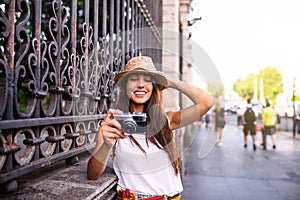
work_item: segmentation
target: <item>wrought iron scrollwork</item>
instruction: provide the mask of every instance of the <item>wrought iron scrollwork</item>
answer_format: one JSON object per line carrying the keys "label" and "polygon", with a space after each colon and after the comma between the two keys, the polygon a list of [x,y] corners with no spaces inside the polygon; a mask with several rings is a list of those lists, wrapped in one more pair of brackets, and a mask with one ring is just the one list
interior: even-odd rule
{"label": "wrought iron scrollwork", "polygon": [[[5,15],[5,14],[2,10],[1,8],[0,10],[0,36],[2,37],[6,37],[4,38],[8,37],[11,32],[11,30],[8,19],[7,18]],[[9,0],[5,1],[3,1],[7,4]]]}
{"label": "wrought iron scrollwork", "polygon": [[7,143],[5,138],[2,134],[0,131],[0,171],[4,165],[4,164],[6,160],[6,156],[5,152],[6,144]]}
{"label": "wrought iron scrollwork", "polygon": [[3,58],[0,58],[0,93],[1,91],[0,100],[0,106],[1,104],[0,111],[0,118],[1,120],[3,116],[6,108],[8,96],[8,63],[3,60]]}
{"label": "wrought iron scrollwork", "polygon": [[[1,8],[0,11],[0,37],[2,41],[2,47],[4,48],[0,48],[0,90],[1,94],[0,99],[0,106],[1,104],[0,111],[0,119],[2,118],[6,109],[7,104],[8,92],[8,58],[6,58],[11,56],[7,53],[7,52],[5,47],[3,41],[7,40],[7,38],[10,34],[11,30],[8,20]],[[8,2],[9,1],[4,1],[5,4],[3,4],[5,7]]]}
{"label": "wrought iron scrollwork", "polygon": [[88,114],[96,114],[97,110],[97,103],[95,93],[96,95],[96,87],[98,79],[97,74],[98,69],[98,65],[95,59],[95,49],[93,49],[97,47],[97,44],[94,44],[93,41],[93,30],[91,26],[90,29],[89,34],[88,49],[88,53],[89,51],[88,58],[88,90],[91,92],[87,99],[88,103],[89,106],[87,107],[88,111]]}
{"label": "wrought iron scrollwork", "polygon": [[54,152],[57,145],[56,143],[50,140],[48,140],[50,136],[51,137],[55,137],[57,134],[55,129],[54,126],[45,126],[41,131],[41,136],[39,137],[45,141],[44,143],[40,145],[40,149],[41,153],[44,157],[48,157],[52,155],[53,155]]}
{"label": "wrought iron scrollwork", "polygon": [[59,98],[57,94],[64,91],[62,87],[60,87],[59,82],[60,78],[59,73],[60,61],[59,54],[58,37],[60,37],[59,28],[60,22],[58,18],[58,12],[60,12],[59,8],[60,8],[59,2],[54,0],[54,1],[45,3],[45,10],[44,8],[45,13],[43,13],[44,17],[42,21],[43,27],[44,27],[43,32],[45,36],[45,53],[43,58],[44,62],[47,66],[45,67],[49,70],[46,76],[45,80],[49,88],[49,92],[42,105],[45,116],[54,116],[58,102]]}
{"label": "wrought iron scrollwork", "polygon": [[15,153],[14,156],[17,163],[21,165],[25,165],[29,163],[33,157],[35,150],[36,146],[31,144],[24,144],[23,141],[27,139],[31,140],[35,139],[35,136],[33,130],[29,128],[24,128],[26,129],[21,129],[15,134],[14,141],[21,145],[21,150]]}
{"label": "wrought iron scrollwork", "polygon": [[107,37],[103,37],[99,39],[100,47],[99,56],[100,68],[101,75],[100,73],[101,80],[100,78],[98,90],[101,96],[100,105],[99,109],[100,113],[101,113],[105,112],[108,108],[109,107],[108,103],[110,94],[109,93],[109,85],[110,75],[111,71],[109,67],[112,54],[111,56],[109,53],[109,41],[105,38]]}
{"label": "wrought iron scrollwork", "polygon": [[[23,118],[27,118],[32,116],[37,102],[35,97],[37,93],[38,89],[37,84],[37,78],[35,72],[37,68],[36,62],[37,58],[35,50],[34,39],[31,46],[33,52],[29,54],[30,44],[30,39],[29,34],[27,30],[26,25],[29,21],[30,13],[28,2],[24,0],[17,1],[17,2],[16,10],[20,13],[20,17],[17,20],[15,26],[15,35],[16,43],[15,47],[16,51],[15,58],[15,86],[14,90],[15,96],[15,104],[16,108],[15,111],[19,117]],[[27,101],[23,102],[20,102],[20,96],[24,95],[26,96]]]}
{"label": "wrought iron scrollwork", "polygon": [[[0,0],[0,142],[0,172],[5,175],[0,176],[0,184],[3,184],[37,168],[39,164],[46,165],[61,160],[91,149],[94,145],[98,129],[98,121],[115,100],[118,93],[115,89],[114,78],[117,72],[124,70],[125,63],[132,56],[146,54],[139,42],[141,38],[136,31],[145,19],[144,25],[151,26],[151,30],[156,30],[151,16],[144,13],[137,13],[144,10],[145,2],[138,0],[111,0],[95,1],[85,0],[81,1],[69,0]],[[157,41],[158,34],[154,34],[150,41]],[[149,56],[156,56],[155,51],[150,51]],[[19,168],[25,169],[24,173]],[[138,5],[141,9],[136,9]],[[18,169],[18,173],[13,172]]]}
{"label": "wrought iron scrollwork", "polygon": [[71,85],[72,80],[72,76],[70,70],[73,70],[72,66],[70,66],[70,52],[67,46],[69,44],[70,38],[70,31],[67,25],[67,11],[66,7],[62,7],[62,21],[61,26],[62,24],[61,37],[61,67],[61,74],[60,76],[61,84],[64,89],[63,95],[61,95],[61,102],[62,112],[66,115],[70,115],[72,111],[73,105],[72,97],[70,91],[71,93],[72,83]]}
{"label": "wrought iron scrollwork", "polygon": [[76,111],[81,115],[85,114],[86,113],[87,105],[86,97],[91,95],[88,85],[88,64],[89,66],[87,54],[88,50],[88,37],[87,39],[88,33],[88,27],[86,23],[84,23],[79,25],[79,29],[78,33],[80,38],[77,50],[78,56],[78,62],[79,62],[78,66],[78,70],[79,74],[78,73],[79,87],[80,93],[79,97],[76,102]]}

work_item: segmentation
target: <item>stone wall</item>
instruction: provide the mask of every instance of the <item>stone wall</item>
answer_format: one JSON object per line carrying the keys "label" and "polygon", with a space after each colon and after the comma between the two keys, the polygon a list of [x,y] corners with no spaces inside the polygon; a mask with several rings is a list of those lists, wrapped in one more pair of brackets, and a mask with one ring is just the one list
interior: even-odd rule
{"label": "stone wall", "polygon": [[[191,46],[188,41],[187,37],[187,32],[188,26],[187,17],[191,0],[163,0],[163,29],[162,33],[163,41],[162,39],[163,44],[162,57],[162,71],[163,71],[170,76],[176,78],[192,83],[191,64],[187,61],[191,61]],[[163,92],[163,100],[164,105],[167,110],[177,110],[185,107],[191,104],[190,100],[183,95],[179,94],[177,90],[170,89]],[[183,155],[189,145],[185,142],[190,140],[187,133],[193,130],[192,124],[191,126],[180,129],[175,132],[177,138],[175,138],[177,147],[181,156],[182,165],[182,169],[184,173],[184,166],[185,160]]]}

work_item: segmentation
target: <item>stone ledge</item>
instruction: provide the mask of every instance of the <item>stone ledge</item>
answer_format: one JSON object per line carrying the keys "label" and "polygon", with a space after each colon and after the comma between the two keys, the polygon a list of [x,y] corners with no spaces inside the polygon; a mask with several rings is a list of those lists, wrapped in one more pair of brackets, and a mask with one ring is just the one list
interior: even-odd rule
{"label": "stone ledge", "polygon": [[19,190],[11,194],[0,195],[0,199],[7,200],[16,200],[23,199],[21,200],[32,199],[60,199],[65,200],[82,199],[86,200],[93,199],[103,199],[107,200],[113,198],[115,194],[115,187],[117,180],[117,178],[113,172],[113,170],[108,168],[98,180],[88,180],[86,174],[88,155],[81,158],[77,164],[70,166],[65,164],[63,161],[52,166],[46,169],[39,170],[39,171],[30,173],[23,177],[21,177],[17,180],[19,185]]}

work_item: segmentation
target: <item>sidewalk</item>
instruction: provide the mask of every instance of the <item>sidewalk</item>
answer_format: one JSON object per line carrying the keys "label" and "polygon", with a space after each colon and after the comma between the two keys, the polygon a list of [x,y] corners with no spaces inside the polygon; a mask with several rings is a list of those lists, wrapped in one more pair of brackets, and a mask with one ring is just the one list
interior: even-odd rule
{"label": "sidewalk", "polygon": [[182,200],[241,200],[300,200],[300,138],[293,138],[291,132],[283,132],[281,131],[277,133],[277,148],[273,151],[270,135],[267,139],[267,150],[264,150],[259,146],[261,142],[261,132],[257,133],[257,150],[253,152],[252,139],[248,135],[248,148],[243,148],[243,137],[242,126],[232,125],[226,125],[223,134],[223,142],[222,146],[213,146],[215,140],[213,128],[206,129],[201,127],[187,154],[185,169],[184,187],[185,189],[182,195]]}

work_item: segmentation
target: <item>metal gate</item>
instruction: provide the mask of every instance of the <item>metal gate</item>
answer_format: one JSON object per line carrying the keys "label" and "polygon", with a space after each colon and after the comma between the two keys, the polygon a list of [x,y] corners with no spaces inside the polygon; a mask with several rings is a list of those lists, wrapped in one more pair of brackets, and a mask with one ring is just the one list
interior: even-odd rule
{"label": "metal gate", "polygon": [[98,126],[98,121],[114,99],[114,85],[113,81],[115,73],[123,69],[127,60],[131,57],[137,55],[147,55],[152,57],[155,63],[161,63],[161,31],[157,28],[161,25],[162,0],[38,0],[0,0],[0,7],[0,150],[0,184],[8,184],[20,176],[64,159],[68,162],[76,162],[77,155],[94,147]]}

